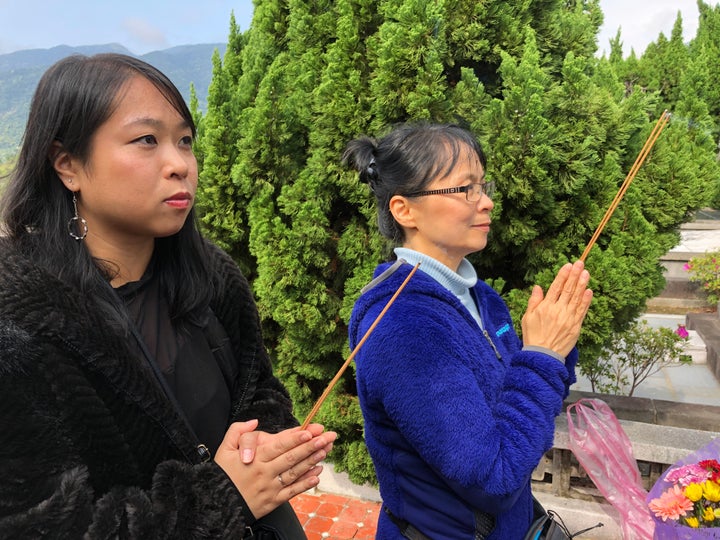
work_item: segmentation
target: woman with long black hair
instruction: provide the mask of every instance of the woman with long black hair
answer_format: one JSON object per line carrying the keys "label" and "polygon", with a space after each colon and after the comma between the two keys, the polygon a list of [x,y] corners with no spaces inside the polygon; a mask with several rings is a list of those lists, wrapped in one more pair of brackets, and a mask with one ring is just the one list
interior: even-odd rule
{"label": "woman with long black hair", "polygon": [[274,376],[262,339],[257,311],[249,285],[229,256],[200,237],[193,210],[199,172],[192,147],[195,130],[192,117],[178,90],[161,72],[141,60],[123,55],[106,54],[89,57],[73,56],[57,62],[42,77],[33,99],[19,159],[2,199],[3,234],[0,243],[0,538],[244,538],[266,516],[280,511],[293,539],[305,537],[287,501],[317,484],[322,462],[336,437],[317,424],[300,431],[286,390]]}

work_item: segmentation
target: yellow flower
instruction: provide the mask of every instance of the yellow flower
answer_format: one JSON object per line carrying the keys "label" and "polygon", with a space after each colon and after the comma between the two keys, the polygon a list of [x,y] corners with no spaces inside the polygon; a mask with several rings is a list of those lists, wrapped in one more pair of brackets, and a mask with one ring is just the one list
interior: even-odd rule
{"label": "yellow flower", "polygon": [[709,506],[704,508],[703,515],[703,520],[706,522],[710,522],[714,521],[715,517],[714,511],[712,507]]}
{"label": "yellow flower", "polygon": [[688,526],[692,528],[698,528],[699,526],[699,522],[698,518],[694,517],[686,517],[685,519]]}
{"label": "yellow flower", "polygon": [[703,485],[696,483],[690,483],[685,489],[685,496],[692,501],[695,502],[699,501],[703,495]]}
{"label": "yellow flower", "polygon": [[707,500],[712,502],[716,502],[720,501],[720,485],[712,480],[705,480],[702,485],[703,491],[703,495]]}
{"label": "yellow flower", "polygon": [[714,510],[714,514],[715,518],[720,519],[720,508],[715,508]]}

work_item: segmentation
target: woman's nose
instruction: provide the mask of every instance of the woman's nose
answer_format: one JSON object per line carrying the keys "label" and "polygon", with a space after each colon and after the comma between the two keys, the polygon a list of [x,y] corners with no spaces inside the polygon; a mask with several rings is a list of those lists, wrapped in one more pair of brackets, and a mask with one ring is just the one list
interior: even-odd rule
{"label": "woman's nose", "polygon": [[193,154],[188,155],[188,152],[181,149],[173,148],[168,151],[167,156],[168,177],[174,177],[183,178],[187,177],[191,166],[189,160],[194,158]]}
{"label": "woman's nose", "polygon": [[494,207],[494,203],[491,197],[487,193],[483,193],[477,203],[477,207],[479,211],[492,210]]}

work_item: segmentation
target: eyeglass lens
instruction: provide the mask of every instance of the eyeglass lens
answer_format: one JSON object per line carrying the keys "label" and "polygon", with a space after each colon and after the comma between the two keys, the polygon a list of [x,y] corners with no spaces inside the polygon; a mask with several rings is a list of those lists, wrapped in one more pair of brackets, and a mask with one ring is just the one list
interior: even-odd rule
{"label": "eyeglass lens", "polygon": [[474,183],[469,185],[466,193],[466,197],[469,202],[477,202],[481,197],[484,192],[489,198],[492,198],[495,190],[495,185],[493,181],[481,183]]}

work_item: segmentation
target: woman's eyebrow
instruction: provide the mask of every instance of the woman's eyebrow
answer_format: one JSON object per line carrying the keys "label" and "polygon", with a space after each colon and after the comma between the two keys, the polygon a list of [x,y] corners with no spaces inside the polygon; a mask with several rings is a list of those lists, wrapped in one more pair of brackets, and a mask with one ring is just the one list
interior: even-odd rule
{"label": "woman's eyebrow", "polygon": [[[157,129],[165,127],[166,123],[156,118],[150,117],[138,117],[130,120],[125,124],[128,126],[139,125],[157,128]],[[187,121],[183,119],[177,123],[174,127],[178,129],[190,129],[190,125]]]}
{"label": "woman's eyebrow", "polygon": [[482,183],[485,179],[486,175],[485,171],[479,178],[476,174],[469,172],[464,175],[463,175],[462,179],[466,179],[471,181],[473,183]]}

